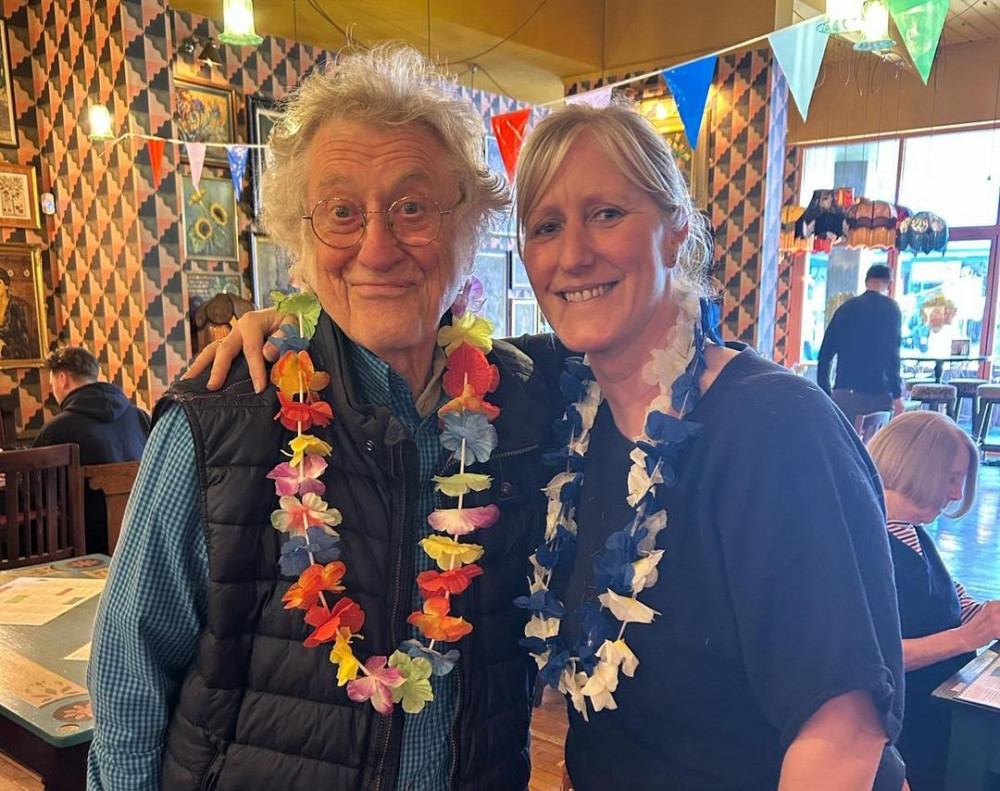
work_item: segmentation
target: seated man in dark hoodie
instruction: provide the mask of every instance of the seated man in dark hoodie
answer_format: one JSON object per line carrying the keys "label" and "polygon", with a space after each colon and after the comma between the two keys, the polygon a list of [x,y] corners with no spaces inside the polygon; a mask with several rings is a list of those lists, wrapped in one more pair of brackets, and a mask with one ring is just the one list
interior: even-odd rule
{"label": "seated man in dark hoodie", "polygon": [[[52,393],[58,401],[61,412],[42,427],[34,443],[35,448],[71,442],[80,446],[80,464],[102,464],[138,460],[141,456],[150,428],[150,419],[147,413],[134,405],[116,385],[97,381],[100,365],[92,353],[82,347],[62,347],[52,352],[46,361]],[[108,553],[108,544],[106,514],[103,494],[86,488],[85,493],[86,540],[88,552]]]}

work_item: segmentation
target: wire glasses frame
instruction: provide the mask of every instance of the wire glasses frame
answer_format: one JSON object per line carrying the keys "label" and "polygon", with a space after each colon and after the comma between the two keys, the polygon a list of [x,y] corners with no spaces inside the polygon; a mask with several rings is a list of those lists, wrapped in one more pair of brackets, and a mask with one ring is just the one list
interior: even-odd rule
{"label": "wire glasses frame", "polygon": [[398,243],[411,247],[426,246],[437,239],[443,223],[442,217],[452,213],[463,200],[463,196],[450,208],[442,210],[434,200],[420,196],[405,196],[395,200],[385,211],[369,211],[349,199],[336,197],[318,201],[310,213],[302,216],[302,220],[309,220],[314,234],[322,242],[333,249],[346,249],[361,243],[367,230],[369,214],[382,214],[388,231]]}

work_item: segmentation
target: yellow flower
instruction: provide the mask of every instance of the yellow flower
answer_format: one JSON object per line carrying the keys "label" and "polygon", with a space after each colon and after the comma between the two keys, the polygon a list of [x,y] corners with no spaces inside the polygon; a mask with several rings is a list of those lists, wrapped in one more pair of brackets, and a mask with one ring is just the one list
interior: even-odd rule
{"label": "yellow flower", "polygon": [[350,631],[342,628],[337,634],[334,646],[330,654],[330,661],[338,665],[337,680],[339,687],[356,678],[360,670],[360,663],[353,654],[349,641]]}
{"label": "yellow flower", "polygon": [[478,317],[471,313],[465,313],[461,317],[454,319],[451,325],[439,328],[437,344],[444,347],[446,354],[450,354],[464,342],[488,354],[493,348],[492,336],[494,329],[492,323],[487,319]]}
{"label": "yellow flower", "polygon": [[455,497],[466,494],[470,491],[482,491],[490,487],[491,479],[488,475],[476,473],[461,473],[450,476],[433,476],[437,490],[446,496]]}
{"label": "yellow flower", "polygon": [[226,225],[228,218],[228,213],[222,205],[214,201],[210,206],[209,210],[213,220],[220,225]]}
{"label": "yellow flower", "polygon": [[290,440],[289,445],[293,453],[291,457],[290,464],[293,468],[299,466],[303,461],[305,454],[312,454],[322,456],[328,456],[332,451],[332,447],[327,443],[317,437],[309,435],[300,435]]}
{"label": "yellow flower", "polygon": [[468,543],[460,543],[449,537],[436,535],[420,540],[420,545],[429,556],[436,561],[440,569],[447,571],[467,564],[476,562],[484,553],[484,548],[480,545]]}
{"label": "yellow flower", "polygon": [[195,221],[194,228],[194,232],[197,237],[203,241],[208,241],[212,235],[213,230],[210,222],[204,218],[200,218]]}

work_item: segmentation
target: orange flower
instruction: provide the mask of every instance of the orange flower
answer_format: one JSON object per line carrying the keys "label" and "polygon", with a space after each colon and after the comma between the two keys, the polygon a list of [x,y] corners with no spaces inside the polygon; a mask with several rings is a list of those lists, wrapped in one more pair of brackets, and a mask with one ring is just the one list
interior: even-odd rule
{"label": "orange flower", "polygon": [[470,384],[465,384],[462,393],[445,404],[438,410],[438,414],[441,418],[448,414],[464,411],[475,412],[485,415],[488,420],[492,421],[500,414],[500,408],[484,400],[476,394]]}
{"label": "orange flower", "polygon": [[316,372],[310,357],[305,350],[297,352],[291,351],[285,353],[274,366],[271,371],[271,382],[283,393],[289,398],[304,391],[319,392],[329,383],[329,374],[322,372]]}
{"label": "orange flower", "polygon": [[464,393],[466,378],[474,394],[481,398],[496,388],[499,382],[499,372],[496,366],[490,364],[482,351],[463,342],[447,359],[447,370],[443,377],[443,388],[450,397],[455,398]]}
{"label": "orange flower", "polygon": [[353,633],[360,630],[365,620],[365,614],[356,602],[345,596],[340,599],[329,611],[321,605],[315,606],[308,611],[305,617],[305,622],[314,627],[314,630],[304,642],[305,647],[312,647],[335,640],[342,629],[346,629]]}
{"label": "orange flower", "polygon": [[448,616],[450,605],[448,599],[442,596],[436,596],[428,599],[424,602],[423,612],[415,611],[408,616],[408,623],[417,627],[426,638],[446,642],[455,642],[471,632],[473,627],[461,617]]}
{"label": "orange flower", "polygon": [[417,583],[422,594],[427,598],[440,597],[445,594],[453,595],[462,593],[467,589],[473,579],[483,573],[481,567],[473,563],[460,568],[442,572],[431,570],[420,573],[417,578]]}
{"label": "orange flower", "polygon": [[278,394],[281,407],[274,419],[279,420],[284,427],[292,431],[300,430],[305,432],[314,425],[325,426],[329,424],[333,417],[332,408],[325,402],[311,397],[305,402],[297,401],[287,396],[280,390]]}
{"label": "orange flower", "polygon": [[320,591],[340,592],[346,589],[339,584],[346,570],[345,564],[340,561],[334,561],[325,565],[317,564],[312,564],[301,573],[297,582],[291,586],[282,598],[286,609],[298,608],[308,610],[316,606]]}

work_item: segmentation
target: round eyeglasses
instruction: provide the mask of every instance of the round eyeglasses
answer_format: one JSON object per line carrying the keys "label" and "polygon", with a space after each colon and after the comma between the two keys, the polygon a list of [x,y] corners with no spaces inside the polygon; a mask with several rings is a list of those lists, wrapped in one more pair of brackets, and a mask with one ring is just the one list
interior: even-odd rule
{"label": "round eyeglasses", "polygon": [[314,206],[311,214],[303,215],[302,219],[310,221],[313,232],[320,241],[334,249],[346,249],[359,244],[364,237],[368,224],[368,216],[372,214],[383,214],[388,232],[401,244],[413,247],[425,246],[434,241],[440,233],[443,215],[451,214],[463,198],[449,209],[441,209],[436,202],[421,196],[405,196],[396,200],[384,211],[368,211],[353,201],[338,197],[321,200]]}

